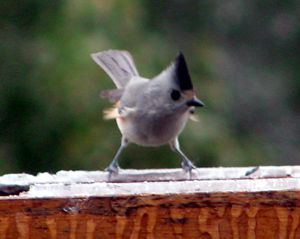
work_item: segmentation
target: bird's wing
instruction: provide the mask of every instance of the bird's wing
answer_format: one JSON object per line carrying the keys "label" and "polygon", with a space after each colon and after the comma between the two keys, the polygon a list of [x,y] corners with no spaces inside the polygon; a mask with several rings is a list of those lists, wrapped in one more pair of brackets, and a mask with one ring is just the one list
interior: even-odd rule
{"label": "bird's wing", "polygon": [[122,107],[120,101],[118,101],[114,106],[108,109],[104,110],[104,119],[108,120],[112,119],[121,118],[125,118],[132,114],[136,112],[136,108]]}
{"label": "bird's wing", "polygon": [[130,53],[126,51],[114,50],[110,50],[106,51],[95,53],[91,55],[93,59],[97,64],[101,66],[104,71],[109,75],[117,87],[118,88],[124,88],[129,81],[133,76],[139,76],[139,75],[132,57]]}
{"label": "bird's wing", "polygon": [[105,98],[109,100],[110,102],[114,103],[120,100],[123,94],[124,90],[123,88],[120,88],[116,89],[104,90],[100,92],[100,96],[103,98]]}

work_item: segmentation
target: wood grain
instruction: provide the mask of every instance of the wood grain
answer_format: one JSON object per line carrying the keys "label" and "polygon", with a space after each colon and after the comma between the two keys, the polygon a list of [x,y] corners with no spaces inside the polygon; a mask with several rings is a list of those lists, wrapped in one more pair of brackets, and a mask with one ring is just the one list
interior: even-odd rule
{"label": "wood grain", "polygon": [[[104,180],[104,173],[88,172],[64,172],[64,180],[58,179],[55,174],[45,178],[26,175],[5,175],[0,178],[0,192],[2,187],[11,189],[0,197],[0,239],[27,239],[32,238],[63,239],[104,239],[108,238],[127,239],[133,239],[144,238],[149,239],[172,238],[179,239],[183,238],[224,239],[241,239],[245,238],[256,239],[281,239],[285,238],[289,239],[300,238],[300,187],[298,167],[287,167],[271,168],[262,168],[259,176],[251,177],[236,177],[216,179],[216,174],[221,169],[209,169],[211,178],[187,180],[178,180],[178,176],[172,181],[173,170],[168,174],[168,170],[151,171],[155,175],[163,175],[170,180],[164,180],[152,178],[151,182],[142,182],[138,180],[131,182],[123,176],[123,180]],[[124,173],[131,174],[131,178],[138,177],[149,177],[148,171],[142,176],[144,171],[130,171]],[[247,169],[237,168],[241,175]],[[88,180],[84,178],[80,179],[79,175],[88,175]],[[99,179],[103,176],[103,180],[90,180],[94,177]],[[24,190],[12,190],[19,186]],[[240,175],[237,171],[231,175]],[[273,170],[280,173],[275,174]]]}

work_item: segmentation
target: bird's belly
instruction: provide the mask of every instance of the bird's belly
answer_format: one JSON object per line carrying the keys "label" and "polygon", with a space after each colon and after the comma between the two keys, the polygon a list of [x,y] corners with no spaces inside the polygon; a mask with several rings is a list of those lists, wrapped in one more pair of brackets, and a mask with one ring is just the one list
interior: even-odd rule
{"label": "bird's belly", "polygon": [[131,142],[135,143],[139,145],[150,146],[156,146],[163,145],[168,143],[179,135],[183,129],[188,119],[188,115],[184,114],[179,118],[170,117],[158,118],[154,117],[147,120],[148,121],[142,120],[138,117],[132,118],[118,118],[117,121],[118,126],[123,136],[127,138]]}

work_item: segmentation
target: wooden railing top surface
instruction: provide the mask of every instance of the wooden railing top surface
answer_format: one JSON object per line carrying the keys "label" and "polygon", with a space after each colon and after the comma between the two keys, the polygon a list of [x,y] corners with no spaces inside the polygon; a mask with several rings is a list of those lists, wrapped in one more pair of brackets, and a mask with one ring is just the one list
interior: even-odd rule
{"label": "wooden railing top surface", "polygon": [[267,239],[274,238],[300,238],[300,166],[284,166],[282,167],[262,167],[255,173],[248,176],[244,175],[253,168],[201,168],[195,171],[190,175],[178,169],[142,170],[122,170],[120,174],[109,177],[108,173],[100,171],[60,171],[55,174],[41,173],[35,176],[24,174],[11,174],[0,176],[0,238],[8,239],[23,238],[41,239],[76,238],[103,239],[128,239],[151,238],[159,239],[174,238],[204,239],[237,238]]}
{"label": "wooden railing top surface", "polygon": [[184,194],[205,193],[248,192],[289,191],[300,191],[300,166],[282,166],[280,167],[261,167],[255,174],[248,176],[244,175],[253,167],[237,168],[199,168],[193,171],[191,175],[184,172],[180,169],[132,170],[123,170],[117,175],[110,175],[106,172],[100,171],[60,171],[55,174],[41,173],[35,176],[27,174],[8,174],[0,177],[0,199],[48,198],[77,197],[89,197],[94,196],[98,197],[117,196],[127,196],[139,194],[143,195]]}

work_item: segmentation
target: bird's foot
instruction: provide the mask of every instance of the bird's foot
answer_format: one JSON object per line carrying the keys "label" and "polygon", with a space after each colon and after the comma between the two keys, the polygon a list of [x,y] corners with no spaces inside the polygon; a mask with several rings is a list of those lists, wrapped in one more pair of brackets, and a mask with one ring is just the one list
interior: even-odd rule
{"label": "bird's foot", "polygon": [[120,169],[119,165],[115,164],[111,164],[105,169],[106,173],[107,171],[111,177],[111,175],[116,175],[118,174]]}
{"label": "bird's foot", "polygon": [[185,172],[191,174],[192,169],[196,169],[196,166],[189,160],[183,160],[181,164],[182,168],[184,171]]}

